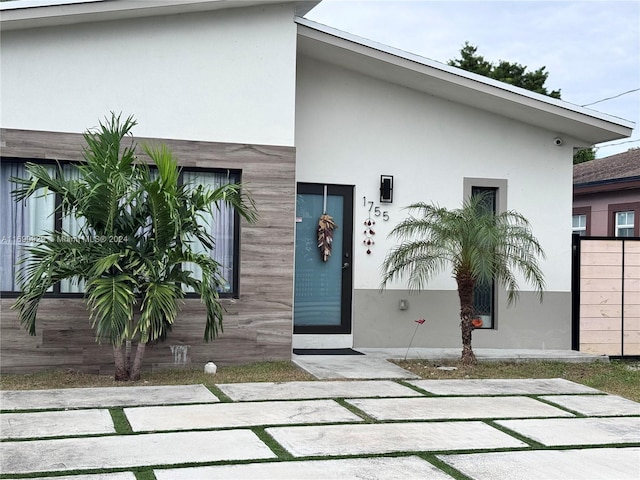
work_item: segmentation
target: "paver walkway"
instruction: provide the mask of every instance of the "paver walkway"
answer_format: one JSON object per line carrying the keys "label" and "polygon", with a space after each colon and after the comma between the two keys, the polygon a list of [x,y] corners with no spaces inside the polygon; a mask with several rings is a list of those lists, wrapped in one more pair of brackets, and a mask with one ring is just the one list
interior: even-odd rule
{"label": "paver walkway", "polygon": [[55,478],[59,480],[136,480],[135,471],[153,473],[157,480],[258,479],[473,479],[481,480],[524,479],[640,479],[640,404],[561,379],[533,380],[417,380],[406,378],[390,380],[225,384],[212,391],[202,386],[166,387],[127,387],[111,389],[73,389],[42,392],[24,391],[0,392],[0,471],[4,478]]}

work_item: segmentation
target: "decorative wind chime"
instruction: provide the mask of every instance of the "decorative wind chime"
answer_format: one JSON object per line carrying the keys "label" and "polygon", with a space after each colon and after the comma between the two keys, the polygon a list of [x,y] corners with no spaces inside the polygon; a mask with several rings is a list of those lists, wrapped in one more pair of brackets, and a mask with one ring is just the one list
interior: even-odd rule
{"label": "decorative wind chime", "polygon": [[333,234],[334,230],[338,228],[338,227],[331,216],[327,214],[327,185],[324,186],[323,209],[323,213],[320,217],[318,224],[317,234],[318,238],[318,246],[322,261],[327,262],[332,250]]}
{"label": "decorative wind chime", "polygon": [[375,243],[373,239],[375,232],[372,227],[375,225],[375,220],[372,219],[369,213],[369,218],[364,221],[365,228],[364,232],[365,238],[363,242],[367,249],[366,253],[369,255],[372,253],[371,248]]}

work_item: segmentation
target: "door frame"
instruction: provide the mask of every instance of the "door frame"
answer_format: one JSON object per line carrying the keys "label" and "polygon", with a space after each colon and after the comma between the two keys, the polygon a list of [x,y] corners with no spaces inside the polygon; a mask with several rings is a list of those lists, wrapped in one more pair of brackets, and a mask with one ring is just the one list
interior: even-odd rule
{"label": "door frame", "polygon": [[[343,265],[341,278],[342,282],[341,289],[341,323],[337,325],[295,325],[295,303],[292,308],[293,326],[293,335],[302,334],[320,335],[327,334],[351,334],[352,330],[353,267],[353,210],[354,186],[347,185],[298,182],[296,186],[296,200],[298,194],[324,194],[324,186],[327,185],[327,195],[339,195],[343,197],[343,225],[338,225],[338,228],[343,229],[342,257],[340,260]],[[296,278],[294,269],[294,292]]]}

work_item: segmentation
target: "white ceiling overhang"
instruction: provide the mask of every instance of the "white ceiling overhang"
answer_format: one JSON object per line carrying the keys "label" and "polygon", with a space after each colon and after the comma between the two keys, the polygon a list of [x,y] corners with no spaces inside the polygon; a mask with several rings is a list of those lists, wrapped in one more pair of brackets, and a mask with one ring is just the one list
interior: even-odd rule
{"label": "white ceiling overhang", "polygon": [[304,15],[321,1],[269,0],[21,0],[0,2],[0,29],[4,31],[19,29],[45,27],[97,21],[101,21],[209,11],[241,7],[259,6],[271,4],[296,3],[296,15]]}
{"label": "white ceiling overhang", "polygon": [[455,102],[490,112],[554,132],[558,135],[569,136],[581,142],[584,146],[629,137],[634,127],[634,123],[516,87],[358,37],[298,17],[298,54],[310,57],[362,73],[369,76]]}

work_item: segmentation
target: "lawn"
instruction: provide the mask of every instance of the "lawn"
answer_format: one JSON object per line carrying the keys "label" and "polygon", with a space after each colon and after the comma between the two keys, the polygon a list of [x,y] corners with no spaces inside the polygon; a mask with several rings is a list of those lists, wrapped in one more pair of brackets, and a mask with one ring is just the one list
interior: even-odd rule
{"label": "lawn", "polygon": [[[417,374],[426,379],[460,379],[469,378],[484,379],[491,378],[500,379],[523,378],[562,378],[586,385],[609,393],[618,395],[640,402],[640,370],[632,368],[633,364],[615,361],[610,362],[580,363],[548,362],[480,362],[477,366],[465,368],[453,361],[444,361],[408,360],[395,362],[400,366]],[[137,382],[115,382],[111,376],[86,374],[70,371],[52,371],[27,374],[5,374],[0,377],[0,389],[6,390],[145,385],[201,384],[208,386],[224,383],[258,382],[312,381],[314,378],[288,361],[264,362],[247,365],[220,367],[215,377],[204,373],[201,368],[192,368],[143,372],[142,379]],[[437,367],[456,367],[456,370],[442,370]]]}

